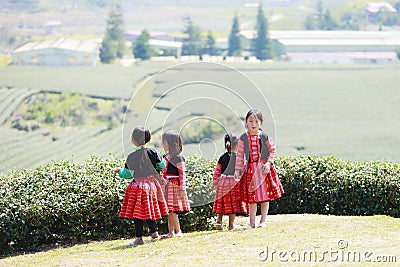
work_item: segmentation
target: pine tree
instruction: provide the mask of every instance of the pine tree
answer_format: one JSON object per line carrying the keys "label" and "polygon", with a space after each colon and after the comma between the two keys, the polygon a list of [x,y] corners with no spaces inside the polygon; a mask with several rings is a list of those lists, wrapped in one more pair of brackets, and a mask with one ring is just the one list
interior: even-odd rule
{"label": "pine tree", "polygon": [[305,26],[306,30],[315,30],[315,28],[314,15],[309,15],[306,17]]}
{"label": "pine tree", "polygon": [[205,53],[212,56],[217,55],[218,53],[216,46],[216,41],[214,36],[211,30],[209,32],[208,30],[206,45],[205,49]]}
{"label": "pine tree", "polygon": [[111,63],[116,57],[118,48],[116,43],[108,38],[109,37],[105,37],[102,42],[102,44],[100,50],[100,59],[102,63]]}
{"label": "pine tree", "polygon": [[264,13],[263,9],[261,4],[258,9],[257,21],[256,28],[257,36],[254,40],[254,44],[255,54],[256,58],[260,60],[264,60],[272,58],[271,53],[271,44],[269,39],[268,38],[268,29],[267,20],[264,14]]}
{"label": "pine tree", "polygon": [[231,31],[229,36],[228,47],[228,55],[231,56],[240,56],[242,51],[240,36],[239,21],[238,15],[236,14],[233,20]]}
{"label": "pine tree", "polygon": [[101,62],[105,63],[109,63],[113,62],[117,58],[122,58],[126,49],[124,40],[123,39],[123,17],[121,8],[118,4],[110,11],[109,16],[107,20],[107,24],[105,36],[102,42],[102,46],[100,50],[100,58]]}
{"label": "pine tree", "polygon": [[332,30],[336,29],[338,25],[332,16],[329,10],[327,10],[324,15],[323,18],[323,30]]}
{"label": "pine tree", "polygon": [[188,37],[184,39],[184,40],[182,48],[182,55],[199,55],[202,44],[201,37],[201,30],[198,26],[193,24],[193,23],[190,17],[189,19],[188,17],[186,26],[183,32],[184,33],[188,35]]}
{"label": "pine tree", "polygon": [[317,25],[318,29],[322,29],[323,27],[324,22],[323,21],[324,12],[323,5],[321,0],[319,0],[317,4],[317,12],[316,16],[317,20]]}
{"label": "pine tree", "polygon": [[133,53],[135,57],[135,58],[139,58],[143,60],[146,60],[152,57],[152,51],[148,43],[150,38],[150,34],[146,31],[148,30],[143,30],[140,36],[136,39],[135,44],[133,48]]}

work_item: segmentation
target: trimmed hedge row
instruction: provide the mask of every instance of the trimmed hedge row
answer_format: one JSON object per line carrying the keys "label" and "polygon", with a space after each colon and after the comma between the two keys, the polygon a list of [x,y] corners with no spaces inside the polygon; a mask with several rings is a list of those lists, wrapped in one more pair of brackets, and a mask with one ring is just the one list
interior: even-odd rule
{"label": "trimmed hedge row", "polygon": [[[120,236],[134,236],[134,226],[132,221],[119,218],[119,212],[124,192],[129,181],[118,178],[112,170],[124,165],[124,160],[114,160],[92,157],[91,159],[80,163],[71,163],[67,161],[59,161],[31,170],[13,171],[1,177],[0,182],[0,194],[4,197],[0,198],[0,256],[18,250],[36,250],[45,244],[56,242],[73,242],[88,239],[104,238]],[[213,189],[211,183],[211,176],[215,163],[199,158],[188,158],[187,167],[188,197],[203,206],[194,206],[191,212],[187,214],[181,219],[183,231],[193,231],[204,230],[210,227],[213,216],[212,207],[209,203],[213,201]],[[167,218],[163,218],[159,223],[160,231],[167,231]]]}
{"label": "trimmed hedge row", "polygon": [[[133,236],[134,232],[133,222],[119,218],[119,211],[125,188],[129,182],[116,177],[112,171],[116,167],[123,166],[124,160],[113,160],[94,157],[82,163],[72,163],[65,161],[58,161],[33,170],[13,171],[0,178],[0,194],[4,197],[0,198],[0,247],[1,255],[18,250],[37,250],[44,244],[62,241],[78,241],[89,239],[123,236]],[[278,200],[271,202],[270,213],[312,213],[342,215],[364,215],[383,214],[400,218],[400,164],[389,162],[358,162],[344,161],[331,157],[294,156],[296,157],[277,157],[276,162],[277,169],[285,190],[285,195]],[[211,183],[213,169],[216,162],[190,156],[187,160],[187,177],[188,195],[193,207],[191,212],[181,217],[181,224],[184,231],[196,231],[209,229],[215,216],[212,212],[212,203],[214,196],[214,190]],[[167,230],[167,221],[164,217],[159,223],[160,231]]]}
{"label": "trimmed hedge row", "polygon": [[271,213],[312,213],[338,215],[367,215],[382,214],[400,218],[400,163],[374,161],[362,162],[345,161],[332,157],[296,156],[278,158],[276,162],[278,173],[281,178],[286,194],[278,200],[272,202]]}

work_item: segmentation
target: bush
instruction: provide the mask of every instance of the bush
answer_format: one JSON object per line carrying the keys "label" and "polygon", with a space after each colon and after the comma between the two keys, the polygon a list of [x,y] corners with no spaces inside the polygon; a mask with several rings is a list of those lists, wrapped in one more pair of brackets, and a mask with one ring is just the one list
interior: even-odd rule
{"label": "bush", "polygon": [[382,214],[400,218],[400,164],[391,162],[361,162],[344,161],[331,157],[295,156],[297,157],[281,157],[276,159],[278,174],[282,182],[285,192],[283,197],[271,203],[270,213],[312,213],[338,215],[367,215]]}
{"label": "bush", "polygon": [[[91,239],[134,235],[133,221],[119,219],[119,211],[124,192],[128,182],[116,177],[111,170],[117,167],[123,166],[124,160],[112,160],[94,157],[82,163],[72,163],[61,160],[33,170],[12,171],[0,178],[0,193],[3,197],[0,200],[0,254],[4,255],[10,252],[21,250],[39,250],[42,245],[54,242],[82,241]],[[270,203],[270,213],[312,213],[342,215],[365,215],[382,214],[400,217],[400,163],[380,162],[358,162],[344,161],[331,157],[326,158],[306,156],[278,157],[275,163],[285,191],[284,197]],[[198,231],[209,229],[215,216],[212,212],[212,204],[214,196],[214,189],[211,184],[213,169],[216,162],[190,156],[186,161],[188,194],[193,210],[180,218],[183,231]],[[159,223],[160,230],[167,230],[167,219],[163,218]]]}
{"label": "bush", "polygon": [[126,185],[119,179],[114,176],[111,170],[118,166],[122,166],[123,162],[118,160],[106,160],[93,157],[88,161],[80,163],[70,163],[66,161],[60,161],[32,170],[14,171],[3,177],[0,182],[0,190],[3,197],[0,203],[1,210],[0,219],[0,250],[14,248],[35,249],[41,245],[49,242],[101,237],[106,235],[129,234],[133,227],[129,223],[118,218],[119,208]]}
{"label": "bush", "polygon": [[[0,255],[19,249],[36,250],[42,245],[54,242],[79,241],[90,239],[134,235],[134,229],[132,221],[119,218],[119,211],[126,186],[129,182],[119,178],[111,171],[115,168],[123,166],[125,160],[111,160],[92,157],[89,161],[78,163],[71,163],[67,161],[58,161],[33,170],[14,171],[2,177],[0,181],[0,194],[5,197],[0,199]],[[189,187],[188,192],[189,197],[203,206],[193,208],[191,212],[182,217],[182,227],[184,231],[204,230],[210,227],[212,211],[213,192],[211,186],[213,164],[203,159],[193,158],[188,158],[187,183]],[[159,223],[160,230],[167,229],[167,219],[163,218]]]}

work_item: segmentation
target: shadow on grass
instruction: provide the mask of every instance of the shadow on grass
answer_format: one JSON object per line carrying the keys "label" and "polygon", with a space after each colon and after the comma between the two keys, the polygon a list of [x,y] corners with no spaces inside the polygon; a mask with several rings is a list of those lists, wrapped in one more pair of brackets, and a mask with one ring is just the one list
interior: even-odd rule
{"label": "shadow on grass", "polygon": [[[137,249],[142,247],[146,247],[157,244],[162,243],[167,243],[172,240],[182,240],[200,238],[205,236],[210,237],[213,235],[217,234],[222,233],[229,230],[217,231],[219,230],[210,230],[212,231],[193,232],[187,233],[186,232],[184,237],[177,237],[163,240],[159,240],[155,242],[153,242],[149,240],[144,240],[144,244],[142,245],[136,246],[132,246],[128,244],[134,240],[125,239],[127,240],[121,240],[121,244],[117,244],[106,250],[115,251],[121,251],[129,249]],[[236,229],[232,232],[237,232],[242,231],[247,229]]]}

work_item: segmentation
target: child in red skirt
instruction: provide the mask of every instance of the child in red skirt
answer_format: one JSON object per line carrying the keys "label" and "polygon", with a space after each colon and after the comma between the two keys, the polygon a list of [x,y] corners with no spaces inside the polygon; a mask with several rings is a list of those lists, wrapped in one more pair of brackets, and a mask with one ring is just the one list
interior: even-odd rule
{"label": "child in red skirt", "polygon": [[[269,207],[269,201],[280,198],[284,192],[282,185],[276,171],[274,164],[274,158],[276,154],[276,148],[272,138],[260,129],[263,120],[262,113],[258,110],[250,110],[246,116],[246,126],[248,130],[240,136],[236,160],[235,177],[240,179],[243,195],[243,200],[250,204],[250,228],[255,228],[255,219],[257,211],[257,203],[261,203],[261,218],[258,227],[265,227],[265,222]],[[244,164],[244,156],[246,159],[246,164]]]}
{"label": "child in red skirt", "polygon": [[222,230],[222,219],[224,214],[229,216],[228,230],[234,230],[234,222],[236,214],[239,215],[248,215],[248,204],[239,199],[239,184],[234,178],[236,155],[238,144],[238,137],[232,134],[226,134],[224,138],[225,146],[227,152],[221,155],[215,168],[213,178],[213,185],[216,186],[216,192],[212,211],[218,214],[216,225],[216,230]]}
{"label": "child in red skirt", "polygon": [[162,217],[167,215],[168,210],[161,186],[158,180],[160,179],[159,171],[165,168],[165,162],[159,153],[155,149],[143,147],[150,141],[151,137],[150,131],[143,127],[137,127],[133,129],[132,138],[132,143],[137,147],[136,151],[129,154],[126,160],[125,167],[120,169],[115,169],[121,178],[129,179],[133,179],[126,189],[119,217],[134,220],[136,234],[136,239],[128,245],[136,246],[144,244],[143,239],[143,226],[145,220],[151,230],[151,241],[157,241],[160,237],[157,231],[156,221]]}
{"label": "child in red skirt", "polygon": [[162,142],[163,148],[166,153],[163,158],[166,160],[166,167],[163,171],[163,175],[166,184],[165,189],[165,196],[167,203],[169,212],[168,215],[168,227],[169,233],[162,236],[161,238],[183,237],[178,216],[180,214],[190,211],[190,207],[186,190],[186,177],[185,160],[181,154],[182,150],[182,142],[179,134],[172,130],[169,130],[162,134]]}

